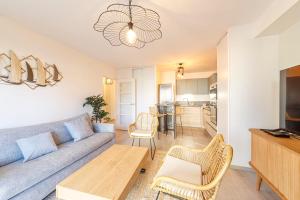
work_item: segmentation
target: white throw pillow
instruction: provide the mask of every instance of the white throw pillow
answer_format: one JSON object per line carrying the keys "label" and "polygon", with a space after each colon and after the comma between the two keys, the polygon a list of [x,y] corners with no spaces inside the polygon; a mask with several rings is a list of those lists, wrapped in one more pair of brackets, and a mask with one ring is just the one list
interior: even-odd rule
{"label": "white throw pillow", "polygon": [[65,127],[66,127],[73,138],[74,140],[74,142],[76,142],[90,136],[94,134],[93,130],[92,129],[91,124],[86,116],[82,117],[81,117],[68,122],[66,122],[64,123]]}
{"label": "white throw pillow", "polygon": [[52,152],[57,150],[57,147],[50,132],[40,134],[36,135],[26,138],[23,138],[16,141],[22,153],[24,158],[23,162],[25,162],[36,158],[41,156]]}

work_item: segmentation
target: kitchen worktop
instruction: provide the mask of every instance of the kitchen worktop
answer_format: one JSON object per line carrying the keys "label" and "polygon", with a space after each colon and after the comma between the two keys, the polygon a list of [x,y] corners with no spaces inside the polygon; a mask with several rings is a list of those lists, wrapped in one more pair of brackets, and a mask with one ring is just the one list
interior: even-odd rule
{"label": "kitchen worktop", "polygon": [[202,104],[207,104],[210,102],[204,101],[192,101],[188,103],[185,101],[177,101],[175,104],[175,106],[186,107],[200,107],[204,105]]}

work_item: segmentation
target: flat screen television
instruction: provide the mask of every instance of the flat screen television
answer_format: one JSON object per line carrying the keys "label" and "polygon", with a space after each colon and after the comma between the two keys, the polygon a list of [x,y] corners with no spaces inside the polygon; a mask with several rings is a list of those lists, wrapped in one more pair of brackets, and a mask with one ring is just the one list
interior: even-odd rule
{"label": "flat screen television", "polygon": [[280,124],[281,128],[286,129],[286,131],[300,135],[300,65],[290,68],[289,68],[280,72]]}

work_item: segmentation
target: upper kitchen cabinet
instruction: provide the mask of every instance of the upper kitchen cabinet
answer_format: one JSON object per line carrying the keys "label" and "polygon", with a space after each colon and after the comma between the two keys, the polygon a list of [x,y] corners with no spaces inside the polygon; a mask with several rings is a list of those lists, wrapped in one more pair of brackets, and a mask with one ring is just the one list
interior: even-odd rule
{"label": "upper kitchen cabinet", "polygon": [[208,94],[209,94],[209,82],[207,78],[202,78],[204,79],[196,79],[197,81],[197,94],[201,95]]}
{"label": "upper kitchen cabinet", "polygon": [[177,80],[176,83],[176,94],[179,95],[185,94],[186,86],[186,81],[184,80]]}
{"label": "upper kitchen cabinet", "polygon": [[209,88],[208,79],[206,78],[202,78],[200,79],[187,79],[177,80],[177,93],[178,95],[189,94],[199,95],[200,94],[208,94],[209,92]]}

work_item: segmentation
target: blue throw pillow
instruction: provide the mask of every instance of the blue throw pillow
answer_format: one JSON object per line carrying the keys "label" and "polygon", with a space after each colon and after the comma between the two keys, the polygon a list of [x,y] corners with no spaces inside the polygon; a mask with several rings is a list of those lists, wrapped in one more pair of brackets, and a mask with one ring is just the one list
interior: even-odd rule
{"label": "blue throw pillow", "polygon": [[33,136],[27,138],[23,138],[16,141],[22,153],[24,158],[23,162],[25,162],[36,158],[49,153],[57,150],[57,147],[50,132],[46,132],[48,133],[44,133]]}
{"label": "blue throw pillow", "polygon": [[93,129],[92,131],[91,123],[89,122],[87,117],[81,117],[76,119],[75,119],[71,121],[67,122],[64,123],[65,127],[66,127],[73,138],[74,140],[74,142],[81,140],[94,134]]}

